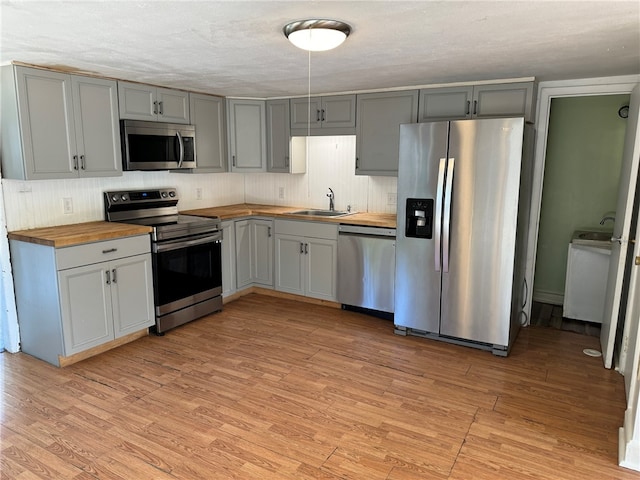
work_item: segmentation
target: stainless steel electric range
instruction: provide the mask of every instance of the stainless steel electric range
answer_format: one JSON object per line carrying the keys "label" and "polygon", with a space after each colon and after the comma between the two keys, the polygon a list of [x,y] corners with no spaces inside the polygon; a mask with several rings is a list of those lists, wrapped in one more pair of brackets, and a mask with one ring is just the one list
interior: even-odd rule
{"label": "stainless steel electric range", "polygon": [[170,329],[211,313],[222,310],[221,246],[222,232],[219,219],[179,214],[177,205],[179,198],[175,188],[116,191],[104,192],[105,219],[109,221],[142,225],[152,227],[151,242],[153,266],[155,314],[156,320],[155,332],[160,336]]}

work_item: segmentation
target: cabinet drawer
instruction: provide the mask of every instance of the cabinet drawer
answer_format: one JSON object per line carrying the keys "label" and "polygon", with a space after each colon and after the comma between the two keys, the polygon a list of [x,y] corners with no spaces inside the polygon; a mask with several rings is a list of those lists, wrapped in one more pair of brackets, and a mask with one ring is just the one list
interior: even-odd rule
{"label": "cabinet drawer", "polygon": [[281,234],[290,235],[337,240],[338,232],[338,228],[337,224],[332,224],[304,221],[276,220],[275,223],[275,230],[276,234]]}
{"label": "cabinet drawer", "polygon": [[150,239],[149,235],[134,236],[78,245],[55,249],[57,270],[61,270],[126,257],[150,252]]}

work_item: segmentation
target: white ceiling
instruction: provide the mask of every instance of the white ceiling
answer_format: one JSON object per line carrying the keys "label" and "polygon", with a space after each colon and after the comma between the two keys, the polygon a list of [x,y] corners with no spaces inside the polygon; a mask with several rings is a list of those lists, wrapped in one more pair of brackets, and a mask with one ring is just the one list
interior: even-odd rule
{"label": "white ceiling", "polygon": [[296,1],[22,1],[1,0],[1,64],[15,61],[95,72],[113,77],[228,96],[270,97],[304,95],[308,89],[308,53],[291,46],[282,33],[282,27],[290,21],[311,18],[329,18],[348,22],[354,30],[345,43],[334,51],[310,54],[312,93],[355,91],[405,86],[527,77],[543,80],[592,77],[640,73],[640,2],[634,1]]}

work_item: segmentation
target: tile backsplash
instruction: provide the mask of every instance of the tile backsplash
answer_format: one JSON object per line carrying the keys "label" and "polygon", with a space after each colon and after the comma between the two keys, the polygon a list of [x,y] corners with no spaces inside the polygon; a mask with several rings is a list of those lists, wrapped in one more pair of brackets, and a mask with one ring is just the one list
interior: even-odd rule
{"label": "tile backsplash", "polygon": [[[397,189],[396,177],[372,177],[355,175],[355,136],[334,136],[330,137],[309,137],[307,173],[298,175],[264,173],[241,174],[237,173],[195,174],[164,172],[124,172],[122,177],[58,180],[24,181],[2,179],[7,227],[9,231],[99,220],[104,219],[102,192],[108,190],[153,188],[175,186],[180,194],[179,208],[183,210],[241,203],[256,203],[317,208],[328,208],[329,201],[326,195],[330,186],[335,192],[335,209],[344,210],[349,204],[354,211],[367,212],[395,213],[397,206],[393,203]],[[64,213],[64,199],[71,199],[72,213]],[[198,188],[202,193],[202,199],[197,199]]]}

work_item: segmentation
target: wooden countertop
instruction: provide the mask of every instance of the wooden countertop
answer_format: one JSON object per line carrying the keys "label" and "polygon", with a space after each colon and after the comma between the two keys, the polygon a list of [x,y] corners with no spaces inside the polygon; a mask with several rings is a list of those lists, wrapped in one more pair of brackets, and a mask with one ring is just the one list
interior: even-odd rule
{"label": "wooden countertop", "polygon": [[40,228],[10,232],[7,237],[11,240],[16,240],[43,245],[50,246],[57,248],[105,240],[151,233],[151,227],[126,224],[123,223],[100,221]]}
{"label": "wooden countertop", "polygon": [[210,217],[216,216],[222,220],[226,220],[250,216],[268,216],[310,221],[356,225],[384,227],[387,228],[396,228],[396,214],[368,213],[356,213],[340,217],[324,217],[294,214],[291,212],[307,209],[304,207],[280,206],[253,204],[236,204],[224,206],[181,211],[182,214]]}

